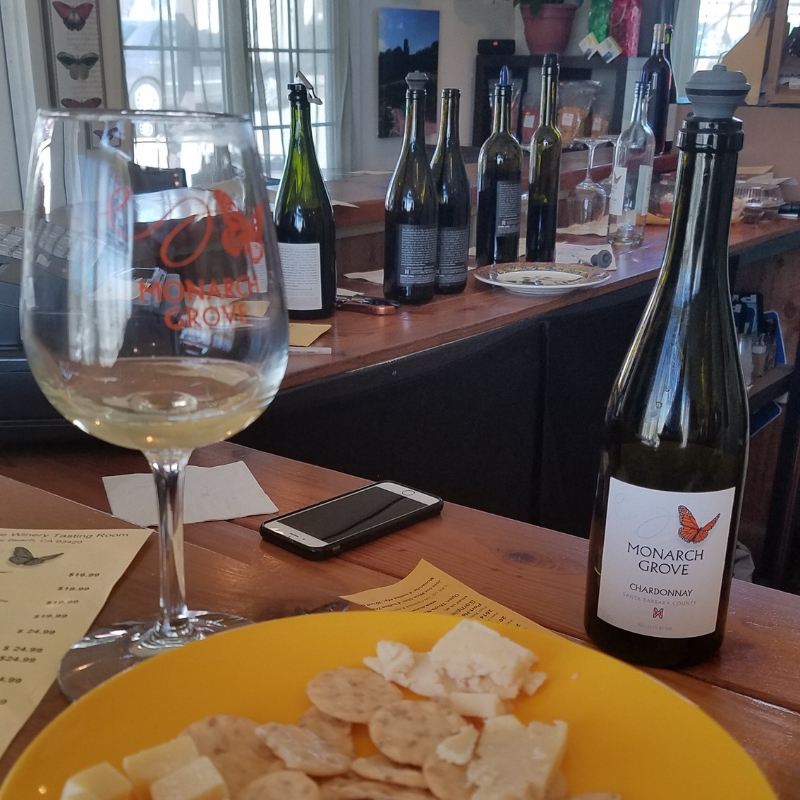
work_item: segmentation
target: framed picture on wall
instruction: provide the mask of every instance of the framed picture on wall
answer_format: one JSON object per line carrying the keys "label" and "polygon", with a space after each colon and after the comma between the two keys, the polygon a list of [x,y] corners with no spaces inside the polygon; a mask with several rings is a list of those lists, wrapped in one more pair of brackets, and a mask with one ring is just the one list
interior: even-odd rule
{"label": "framed picture on wall", "polygon": [[90,109],[105,107],[106,102],[99,20],[97,5],[100,1],[75,3],[58,0],[46,0],[44,7],[50,50],[51,79],[57,107],[69,109]]}
{"label": "framed picture on wall", "polygon": [[426,133],[436,133],[436,127],[439,30],[439,11],[392,8],[380,8],[378,12],[379,44],[378,67],[378,138],[403,137],[405,113],[406,74],[415,71],[425,72],[428,76],[425,113]]}

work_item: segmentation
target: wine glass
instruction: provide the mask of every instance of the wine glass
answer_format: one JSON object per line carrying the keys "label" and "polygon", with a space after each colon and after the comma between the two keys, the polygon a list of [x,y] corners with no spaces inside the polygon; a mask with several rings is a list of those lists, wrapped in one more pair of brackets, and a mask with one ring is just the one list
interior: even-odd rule
{"label": "wine glass", "polygon": [[112,444],[144,451],[154,476],[159,509],[160,609],[153,619],[130,622],[91,632],[68,652],[60,666],[59,681],[65,694],[74,699],[106,678],[155,654],[248,621],[231,615],[187,610],[183,556],[182,493],[185,467],[193,449],[229,438],[255,420],[275,396],[287,364],[288,328],[276,242],[252,126],[245,118],[211,114],[160,112],[40,111],[35,125],[26,199],[21,317],[24,346],[34,378],[55,408],[83,431]]}
{"label": "wine glass", "polygon": [[608,195],[601,185],[593,180],[592,171],[594,164],[594,154],[597,147],[611,140],[607,137],[575,137],[574,141],[584,144],[589,150],[586,175],[570,192],[567,199],[568,215],[568,229],[564,232],[573,235],[592,235],[606,237],[608,230]]}

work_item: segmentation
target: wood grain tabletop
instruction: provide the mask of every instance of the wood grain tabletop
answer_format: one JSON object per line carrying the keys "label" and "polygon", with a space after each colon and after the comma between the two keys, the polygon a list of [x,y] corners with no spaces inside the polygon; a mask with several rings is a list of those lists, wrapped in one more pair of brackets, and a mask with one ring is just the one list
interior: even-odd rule
{"label": "wood grain tabletop", "polygon": [[[338,596],[389,584],[409,573],[422,557],[480,592],[572,640],[585,641],[582,623],[586,546],[585,540],[448,503],[441,515],[325,562],[309,562],[263,542],[257,532],[261,517],[186,525],[186,569],[190,605],[240,614],[255,620],[309,612],[341,604]],[[800,798],[800,597],[734,581],[725,641],[719,654],[703,664],[680,671],[648,670],[654,676],[700,706],[740,743],[765,773],[780,799]],[[0,526],[87,528],[109,526],[108,505],[102,483],[103,475],[148,471],[141,454],[99,445],[80,449],[32,446],[0,452]],[[203,467],[243,460],[283,513],[363,485],[362,479],[226,443],[199,450],[190,462]],[[101,624],[152,612],[157,602],[157,548],[151,537],[112,594],[96,621]],[[26,745],[67,703],[54,685],[0,762],[0,774],[4,774]]]}

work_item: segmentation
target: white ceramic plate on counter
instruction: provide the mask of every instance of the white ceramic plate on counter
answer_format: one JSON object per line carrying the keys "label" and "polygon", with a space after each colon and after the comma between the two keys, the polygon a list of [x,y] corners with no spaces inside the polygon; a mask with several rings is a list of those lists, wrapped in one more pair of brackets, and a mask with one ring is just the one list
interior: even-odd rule
{"label": "white ceramic plate on counter", "polygon": [[592,288],[610,279],[610,273],[598,268],[576,264],[566,264],[523,262],[511,262],[509,263],[486,265],[478,268],[474,271],[475,277],[483,283],[502,288],[515,293],[529,295],[558,295],[578,289]]}

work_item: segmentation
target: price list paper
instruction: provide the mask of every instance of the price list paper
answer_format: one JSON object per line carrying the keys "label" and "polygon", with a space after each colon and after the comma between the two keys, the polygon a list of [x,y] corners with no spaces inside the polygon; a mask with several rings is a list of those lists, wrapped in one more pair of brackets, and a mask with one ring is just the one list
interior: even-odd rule
{"label": "price list paper", "polygon": [[31,530],[0,528],[0,753],[4,752],[16,734],[34,710],[56,677],[58,663],[66,651],[86,633],[105,602],[111,590],[149,536],[149,531],[134,529],[84,530]]}

